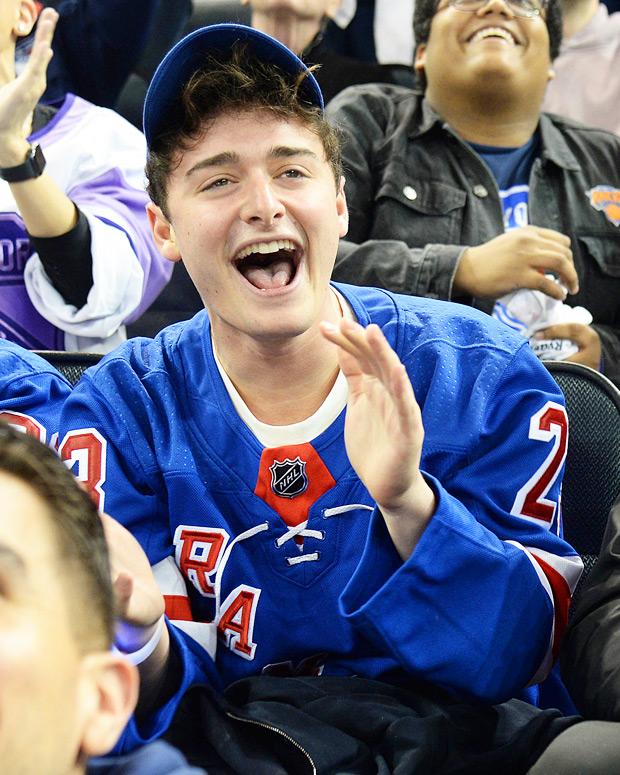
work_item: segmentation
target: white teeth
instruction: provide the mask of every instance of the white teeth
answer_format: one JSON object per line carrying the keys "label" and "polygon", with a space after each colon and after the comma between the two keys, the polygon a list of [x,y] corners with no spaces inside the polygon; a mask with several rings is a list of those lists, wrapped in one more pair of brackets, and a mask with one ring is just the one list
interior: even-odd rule
{"label": "white teeth", "polygon": [[238,259],[242,259],[251,254],[256,253],[264,254],[273,253],[283,249],[292,251],[296,248],[292,240],[284,239],[282,240],[275,240],[267,242],[259,242],[249,245],[240,251],[238,255]]}
{"label": "white teeth", "polygon": [[514,45],[516,44],[516,40],[512,34],[506,30],[500,27],[488,27],[479,30],[471,37],[469,42],[472,43],[477,42],[488,37],[499,37]]}

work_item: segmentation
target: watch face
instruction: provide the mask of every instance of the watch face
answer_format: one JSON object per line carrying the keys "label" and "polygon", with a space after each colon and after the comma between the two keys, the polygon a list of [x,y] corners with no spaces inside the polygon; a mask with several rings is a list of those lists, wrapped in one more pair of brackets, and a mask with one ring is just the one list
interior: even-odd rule
{"label": "watch face", "polygon": [[41,175],[45,167],[46,162],[44,157],[43,152],[39,143],[34,143],[31,148],[32,148],[30,156],[32,160],[33,171],[35,171],[37,176]]}

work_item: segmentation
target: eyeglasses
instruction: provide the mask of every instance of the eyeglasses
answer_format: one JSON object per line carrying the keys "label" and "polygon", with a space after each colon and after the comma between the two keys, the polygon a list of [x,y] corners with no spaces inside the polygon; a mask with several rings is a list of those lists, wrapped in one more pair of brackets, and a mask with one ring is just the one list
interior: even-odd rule
{"label": "eyeglasses", "polygon": [[[538,16],[545,16],[548,3],[547,0],[503,0],[506,4],[516,16],[524,18],[532,18]],[[488,4],[489,0],[450,0],[449,4],[458,11],[469,12],[476,12],[481,8]]]}

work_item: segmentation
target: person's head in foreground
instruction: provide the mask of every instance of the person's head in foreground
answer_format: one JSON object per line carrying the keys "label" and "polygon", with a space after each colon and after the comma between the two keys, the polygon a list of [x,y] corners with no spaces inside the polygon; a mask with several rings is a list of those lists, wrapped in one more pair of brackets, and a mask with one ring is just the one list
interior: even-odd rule
{"label": "person's head in foreground", "polygon": [[108,554],[102,523],[93,502],[53,451],[32,437],[0,423],[0,581],[0,775],[80,775],[86,771],[87,757],[101,755],[113,747],[133,710],[137,697],[137,669],[110,649],[114,632],[114,608]]}
{"label": "person's head in foreground", "polygon": [[346,233],[348,218],[344,196],[338,137],[324,119],[322,95],[314,77],[297,57],[275,39],[242,25],[215,25],[190,34],[169,53],[154,76],[145,104],[144,125],[149,151],[147,166],[148,190],[153,202],[149,209],[155,240],[164,257],[174,261],[182,259],[208,310],[216,342],[232,332],[260,336],[293,336],[308,330],[317,320],[329,318],[327,290],[340,237]]}

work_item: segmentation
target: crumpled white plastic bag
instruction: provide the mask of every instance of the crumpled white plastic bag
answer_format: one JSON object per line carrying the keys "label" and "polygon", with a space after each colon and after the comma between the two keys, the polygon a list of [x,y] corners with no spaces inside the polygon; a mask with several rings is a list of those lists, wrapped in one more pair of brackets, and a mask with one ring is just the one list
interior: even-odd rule
{"label": "crumpled white plastic bag", "polygon": [[555,324],[575,322],[589,326],[592,322],[592,314],[582,306],[572,307],[539,291],[528,289],[520,289],[504,296],[496,301],[493,312],[493,316],[527,338],[534,353],[540,358],[546,360],[563,360],[578,352],[578,347],[570,339],[545,339],[539,340],[535,338],[536,332]]}

